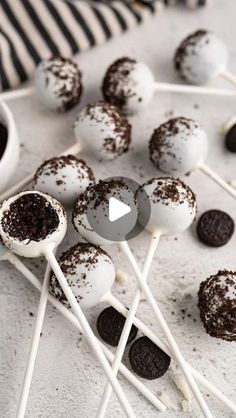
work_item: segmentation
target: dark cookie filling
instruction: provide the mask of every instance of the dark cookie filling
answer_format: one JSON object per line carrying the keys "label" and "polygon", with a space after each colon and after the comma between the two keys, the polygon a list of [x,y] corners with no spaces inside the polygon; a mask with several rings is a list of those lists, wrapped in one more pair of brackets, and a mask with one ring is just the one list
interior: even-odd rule
{"label": "dark cookie filling", "polygon": [[[12,237],[22,241],[26,240],[39,242],[55,231],[59,225],[59,218],[56,211],[49,202],[49,201],[42,196],[36,193],[28,193],[30,194],[25,194],[20,197],[11,204],[9,210],[5,211],[1,222],[3,230]],[[60,205],[60,210],[62,210]]]}
{"label": "dark cookie filling", "polygon": [[[122,333],[126,318],[112,307],[108,307],[102,311],[98,317],[97,322],[97,330],[99,335],[102,339],[104,341],[112,346],[117,346],[119,342]],[[136,338],[138,331],[137,327],[133,325],[130,332],[127,344]]]}
{"label": "dark cookie filling", "polygon": [[[74,107],[79,102],[82,92],[81,74],[78,67],[76,63],[67,58],[64,58],[60,56],[55,56],[57,57],[52,57],[49,61],[51,66],[47,66],[46,71],[53,74],[57,79],[61,81],[66,80],[60,88],[55,84],[55,90],[59,98],[61,98],[63,103],[59,110],[67,111]],[[46,85],[50,82],[48,77],[46,80]]]}
{"label": "dark cookie filling", "polygon": [[198,222],[197,227],[197,233],[200,240],[204,243],[210,246],[219,247],[224,245],[228,243],[232,236],[234,232],[234,222],[232,218],[226,213],[222,211],[218,210],[210,210],[204,213],[203,213]]}
{"label": "dark cookie filling", "polygon": [[228,150],[233,153],[236,153],[236,124],[234,124],[227,133],[225,139],[225,145]]}
{"label": "dark cookie filling", "polygon": [[7,128],[1,123],[0,124],[0,159],[1,159],[4,153],[6,146],[7,142],[8,134]]}
{"label": "dark cookie filling", "polygon": [[[209,32],[205,30],[197,30],[197,31],[192,34],[191,34],[186,38],[183,41],[176,51],[174,59],[174,62],[175,68],[183,78],[185,78],[183,73],[182,73],[185,57],[186,57],[190,54],[194,54],[194,52],[192,52],[190,47],[194,47],[200,42],[198,41],[205,37]],[[206,37],[206,42],[210,42],[209,41]]]}
{"label": "dark cookie filling", "polygon": [[172,149],[172,144],[169,138],[173,137],[173,138],[181,132],[182,132],[185,137],[186,141],[193,135],[195,131],[198,127],[198,124],[194,120],[181,117],[173,118],[159,126],[153,133],[149,142],[149,151],[150,159],[158,169],[159,167],[159,161],[164,154],[170,155],[175,161],[177,158]]}
{"label": "dark cookie filling", "polygon": [[[90,120],[95,120],[98,124],[105,121],[107,115],[110,120],[106,122],[109,129],[111,122],[114,124],[114,137],[108,137],[104,139],[103,147],[107,153],[112,154],[119,156],[128,151],[131,141],[131,126],[129,123],[127,118],[123,115],[121,113],[118,108],[103,101],[93,102],[86,106],[86,112],[85,116],[89,116]],[[82,116],[78,117],[84,120]]]}
{"label": "dark cookie filling", "polygon": [[133,343],[129,353],[129,359],[132,370],[139,376],[145,379],[151,380],[159,378],[163,376],[167,371],[170,365],[171,359],[167,354],[151,341],[148,337],[145,336],[138,339]]}
{"label": "dark cookie filling", "polygon": [[229,341],[236,341],[236,272],[224,270],[212,276],[203,282],[201,283],[198,294],[198,305],[200,312],[200,317],[208,334],[214,337]]}
{"label": "dark cookie filling", "polygon": [[[68,277],[69,275],[73,276],[76,275],[76,269],[78,264],[85,265],[88,272],[96,268],[99,262],[99,256],[107,256],[107,262],[112,261],[108,253],[101,248],[92,244],[84,243],[79,243],[72,247],[61,255],[59,259],[59,264],[61,269],[73,291],[73,286],[75,286],[79,289],[81,287],[85,288],[88,284],[86,273],[85,273],[80,277],[76,280],[76,285],[74,281],[70,281]],[[65,296],[55,275],[52,272],[51,276],[50,287],[50,293],[54,296],[65,305],[69,305]],[[76,297],[78,302],[82,299],[82,296],[77,295]]]}
{"label": "dark cookie filling", "polygon": [[[52,158],[44,162],[38,169],[34,177],[34,181],[37,181],[38,177],[39,177],[43,174],[47,176],[53,175],[54,176],[60,174],[60,170],[70,165],[73,166],[77,166],[78,175],[77,180],[80,181],[85,178],[90,180],[91,186],[95,181],[95,179],[92,170],[87,165],[83,159],[79,159],[72,155],[66,155],[68,156],[63,156]],[[59,185],[67,183],[61,178],[57,184]]]}
{"label": "dark cookie filling", "polygon": [[128,91],[128,92],[123,89],[121,85],[125,86],[129,80],[130,73],[131,73],[134,67],[134,64],[136,64],[136,60],[127,57],[123,57],[115,61],[108,69],[103,80],[102,89],[103,95],[106,101],[120,108],[120,109],[124,108],[127,103],[127,99],[133,95],[133,93]]}

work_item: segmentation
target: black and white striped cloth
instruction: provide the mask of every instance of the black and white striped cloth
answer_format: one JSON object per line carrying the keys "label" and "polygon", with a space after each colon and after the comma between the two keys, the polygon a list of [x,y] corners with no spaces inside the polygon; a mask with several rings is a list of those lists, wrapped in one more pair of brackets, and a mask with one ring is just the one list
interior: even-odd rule
{"label": "black and white striped cloth", "polygon": [[[104,1],[96,0],[0,0],[0,91],[15,87],[31,77],[38,62],[44,58],[54,55],[69,57],[76,53],[84,51],[94,46],[103,44],[107,40],[122,33],[140,23],[151,14],[159,10],[165,4],[173,4],[173,0],[143,0],[138,1],[124,0]],[[183,2],[196,5],[200,5],[210,0],[174,0],[174,2]]]}

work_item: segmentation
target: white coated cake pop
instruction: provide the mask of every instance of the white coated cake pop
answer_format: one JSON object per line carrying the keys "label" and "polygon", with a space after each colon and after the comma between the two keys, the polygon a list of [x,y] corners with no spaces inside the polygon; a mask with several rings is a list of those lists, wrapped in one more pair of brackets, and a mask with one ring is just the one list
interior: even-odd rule
{"label": "white coated cake pop", "polygon": [[135,60],[127,57],[123,57],[115,61],[108,69],[103,80],[102,90],[105,100],[121,109],[125,114],[134,114],[143,110],[148,105],[152,98],[154,93],[154,77],[148,66],[142,62],[138,62]]}
{"label": "white coated cake pop", "polygon": [[35,86],[37,94],[42,103],[46,105],[49,109],[60,111],[65,111],[69,110],[79,103],[82,92],[81,74],[76,63],[67,58],[64,58],[60,56],[56,56],[51,58],[41,61],[36,69],[35,76]]}
{"label": "white coated cake pop", "polygon": [[95,183],[95,179],[92,171],[83,160],[79,159],[71,155],[63,156],[51,158],[51,159],[44,162],[38,169],[35,174],[33,188],[48,194],[60,201],[65,206],[72,206],[83,191],[89,186]]}
{"label": "white coated cake pop", "polygon": [[210,80],[226,70],[228,59],[228,54],[227,49],[223,41],[216,36],[213,32],[204,30],[198,30],[190,35],[182,41],[175,54],[174,61],[175,69],[182,78],[193,84],[207,84]]}
{"label": "white coated cake pop", "polygon": [[208,149],[208,142],[206,132],[193,120],[182,117],[178,117],[168,121],[155,130],[150,140],[149,145],[150,159],[158,169],[168,174],[185,174],[190,172],[196,168],[199,164],[203,163],[207,155]]}
{"label": "white coated cake pop", "polygon": [[[96,306],[111,289],[115,281],[115,267],[109,255],[102,248],[86,243],[79,243],[63,253],[59,260],[59,264],[72,290],[77,301],[80,305],[82,309],[87,309]],[[67,306],[69,306],[68,302],[54,274],[51,276],[50,289],[50,293]]]}
{"label": "white coated cake pop", "polygon": [[35,191],[26,191],[19,194],[4,201],[0,209],[0,234],[5,245],[11,250],[20,256],[31,257],[38,257],[44,253],[45,245],[58,244],[62,241],[66,232],[67,225],[66,214],[61,204],[55,199],[48,195]]}
{"label": "white coated cake pop", "polygon": [[[143,193],[143,189],[149,197],[151,204],[151,213],[147,227],[150,232],[155,233],[172,235],[183,231],[189,227],[193,221],[196,214],[196,199],[195,195],[189,187],[183,182],[181,180],[170,177],[161,177],[152,179],[142,185],[138,193]],[[142,219],[142,206],[140,209],[140,219]]]}
{"label": "white coated cake pop", "polygon": [[125,116],[121,114],[119,110],[114,106],[102,101],[91,102],[80,111],[76,119],[74,126],[74,131],[77,141],[81,141],[87,145],[100,160],[111,160],[125,153],[129,150],[131,139],[131,126]]}

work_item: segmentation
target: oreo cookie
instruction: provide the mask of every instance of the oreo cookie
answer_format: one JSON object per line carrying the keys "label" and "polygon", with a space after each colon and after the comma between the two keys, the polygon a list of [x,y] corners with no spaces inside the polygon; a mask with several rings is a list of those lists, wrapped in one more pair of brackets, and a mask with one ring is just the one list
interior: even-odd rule
{"label": "oreo cookie", "polygon": [[213,209],[215,210],[210,210],[203,213],[198,221],[197,226],[197,234],[201,242],[210,246],[215,247],[219,247],[224,245],[228,243],[232,236],[234,232],[234,222],[232,218],[226,213],[220,210]]}
{"label": "oreo cookie", "polygon": [[[103,341],[112,346],[117,346],[119,342],[126,318],[112,307],[105,308],[98,317],[97,322],[97,330],[99,335]],[[131,329],[127,343],[129,343],[135,339],[139,330],[133,325]]]}
{"label": "oreo cookie", "polygon": [[156,379],[162,377],[167,371],[170,365],[171,359],[165,352],[156,345],[148,338],[148,337],[144,336],[137,339],[132,345],[129,352],[129,359],[132,370],[139,376],[145,379],[150,380]]}
{"label": "oreo cookie", "polygon": [[233,153],[236,153],[236,124],[234,124],[229,130],[226,135],[225,138],[225,145],[228,150]]}

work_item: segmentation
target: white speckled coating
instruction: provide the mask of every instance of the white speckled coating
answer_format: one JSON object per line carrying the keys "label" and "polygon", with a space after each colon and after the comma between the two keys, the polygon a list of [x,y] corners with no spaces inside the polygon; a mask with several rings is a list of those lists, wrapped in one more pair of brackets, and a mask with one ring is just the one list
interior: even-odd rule
{"label": "white speckled coating", "polygon": [[[92,245],[86,244],[79,244],[73,248],[73,255],[70,251],[68,261],[65,260],[66,253],[64,253],[63,261],[59,260],[59,263],[62,268],[66,278],[76,298],[82,309],[87,309],[92,308],[98,304],[101,300],[111,289],[115,281],[115,267],[109,255]],[[63,292],[54,275],[53,274],[51,281],[50,290],[52,294],[61,300],[68,306],[67,302],[63,297]],[[63,267],[64,265],[69,266],[68,272]]]}
{"label": "white speckled coating", "polygon": [[[27,191],[18,194],[9,199],[4,201],[0,209],[0,233],[6,247],[18,255],[31,258],[38,257],[42,255],[44,250],[46,246],[51,244],[57,247],[63,239],[65,235],[67,227],[67,221],[65,212],[60,203],[55,199],[50,196],[37,191]],[[28,239],[21,241],[16,238],[11,237],[8,233],[4,231],[1,221],[4,215],[4,212],[10,210],[10,205],[22,196],[27,194],[38,194],[42,196],[50,203],[57,213],[59,218],[59,224],[57,229],[43,240],[37,242],[32,240],[30,242]]]}
{"label": "white speckled coating", "polygon": [[[149,104],[153,96],[154,92],[154,75],[146,64],[142,62],[122,62],[118,67],[118,76],[115,74],[112,75],[112,85],[115,80],[116,86],[114,89],[114,98],[117,94],[118,98],[121,93],[125,98],[125,103],[122,107],[122,111],[127,114],[130,115],[140,112]],[[128,75],[124,77],[120,77],[120,73],[125,73],[128,72]]]}
{"label": "white speckled coating", "polygon": [[36,173],[33,188],[42,192],[50,195],[62,203],[66,207],[73,205],[79,196],[88,186],[92,185],[96,181],[91,176],[91,170],[83,160],[79,160],[72,156],[65,157],[58,157],[55,165],[55,159],[49,160],[39,167]]}
{"label": "white speckled coating", "polygon": [[[162,234],[174,234],[182,232],[191,225],[196,215],[196,206],[197,208],[195,197],[190,188],[177,179],[167,177],[165,178],[156,178],[149,182],[145,183],[142,187],[146,192],[150,199],[151,205],[151,215],[147,227],[149,231],[154,232],[156,231]],[[174,190],[178,197],[178,201],[173,201],[169,196],[169,189]],[[155,193],[160,190],[160,197]],[[142,193],[142,188],[140,192]]]}
{"label": "white speckled coating", "polygon": [[183,41],[180,46],[184,49],[179,67],[177,70],[182,78],[183,78],[190,83],[195,84],[205,84],[222,72],[227,69],[228,57],[228,52],[226,46],[223,41],[216,36],[215,33],[208,31],[203,31],[202,35],[191,36]]}
{"label": "white speckled coating", "polygon": [[[48,108],[55,111],[63,111],[67,110],[67,106],[71,100],[75,100],[77,102],[81,93],[81,77],[77,67],[69,60],[62,58],[64,62],[61,66],[61,59],[59,56],[54,58],[42,60],[36,68],[34,81],[37,95],[41,102]],[[59,68],[61,77],[52,72],[51,69],[52,65]]]}
{"label": "white speckled coating", "polygon": [[[108,104],[104,104],[104,102],[95,102],[89,104],[82,109],[77,116],[74,126],[74,133],[77,141],[84,143],[94,153],[98,160],[112,160],[127,151],[126,137],[128,134],[130,140],[130,128],[127,126],[128,122],[122,114],[121,116],[117,108]],[[107,141],[113,141],[114,150],[109,145],[106,145]],[[122,123],[124,119],[124,123]]]}
{"label": "white speckled coating", "polygon": [[[150,157],[152,161],[162,172],[173,175],[186,174],[197,168],[198,164],[204,162],[208,152],[208,141],[206,132],[193,120],[180,117],[169,121],[168,121],[159,127],[156,131],[158,135],[153,134],[150,143]],[[156,142],[156,138],[158,136],[158,140]]]}

